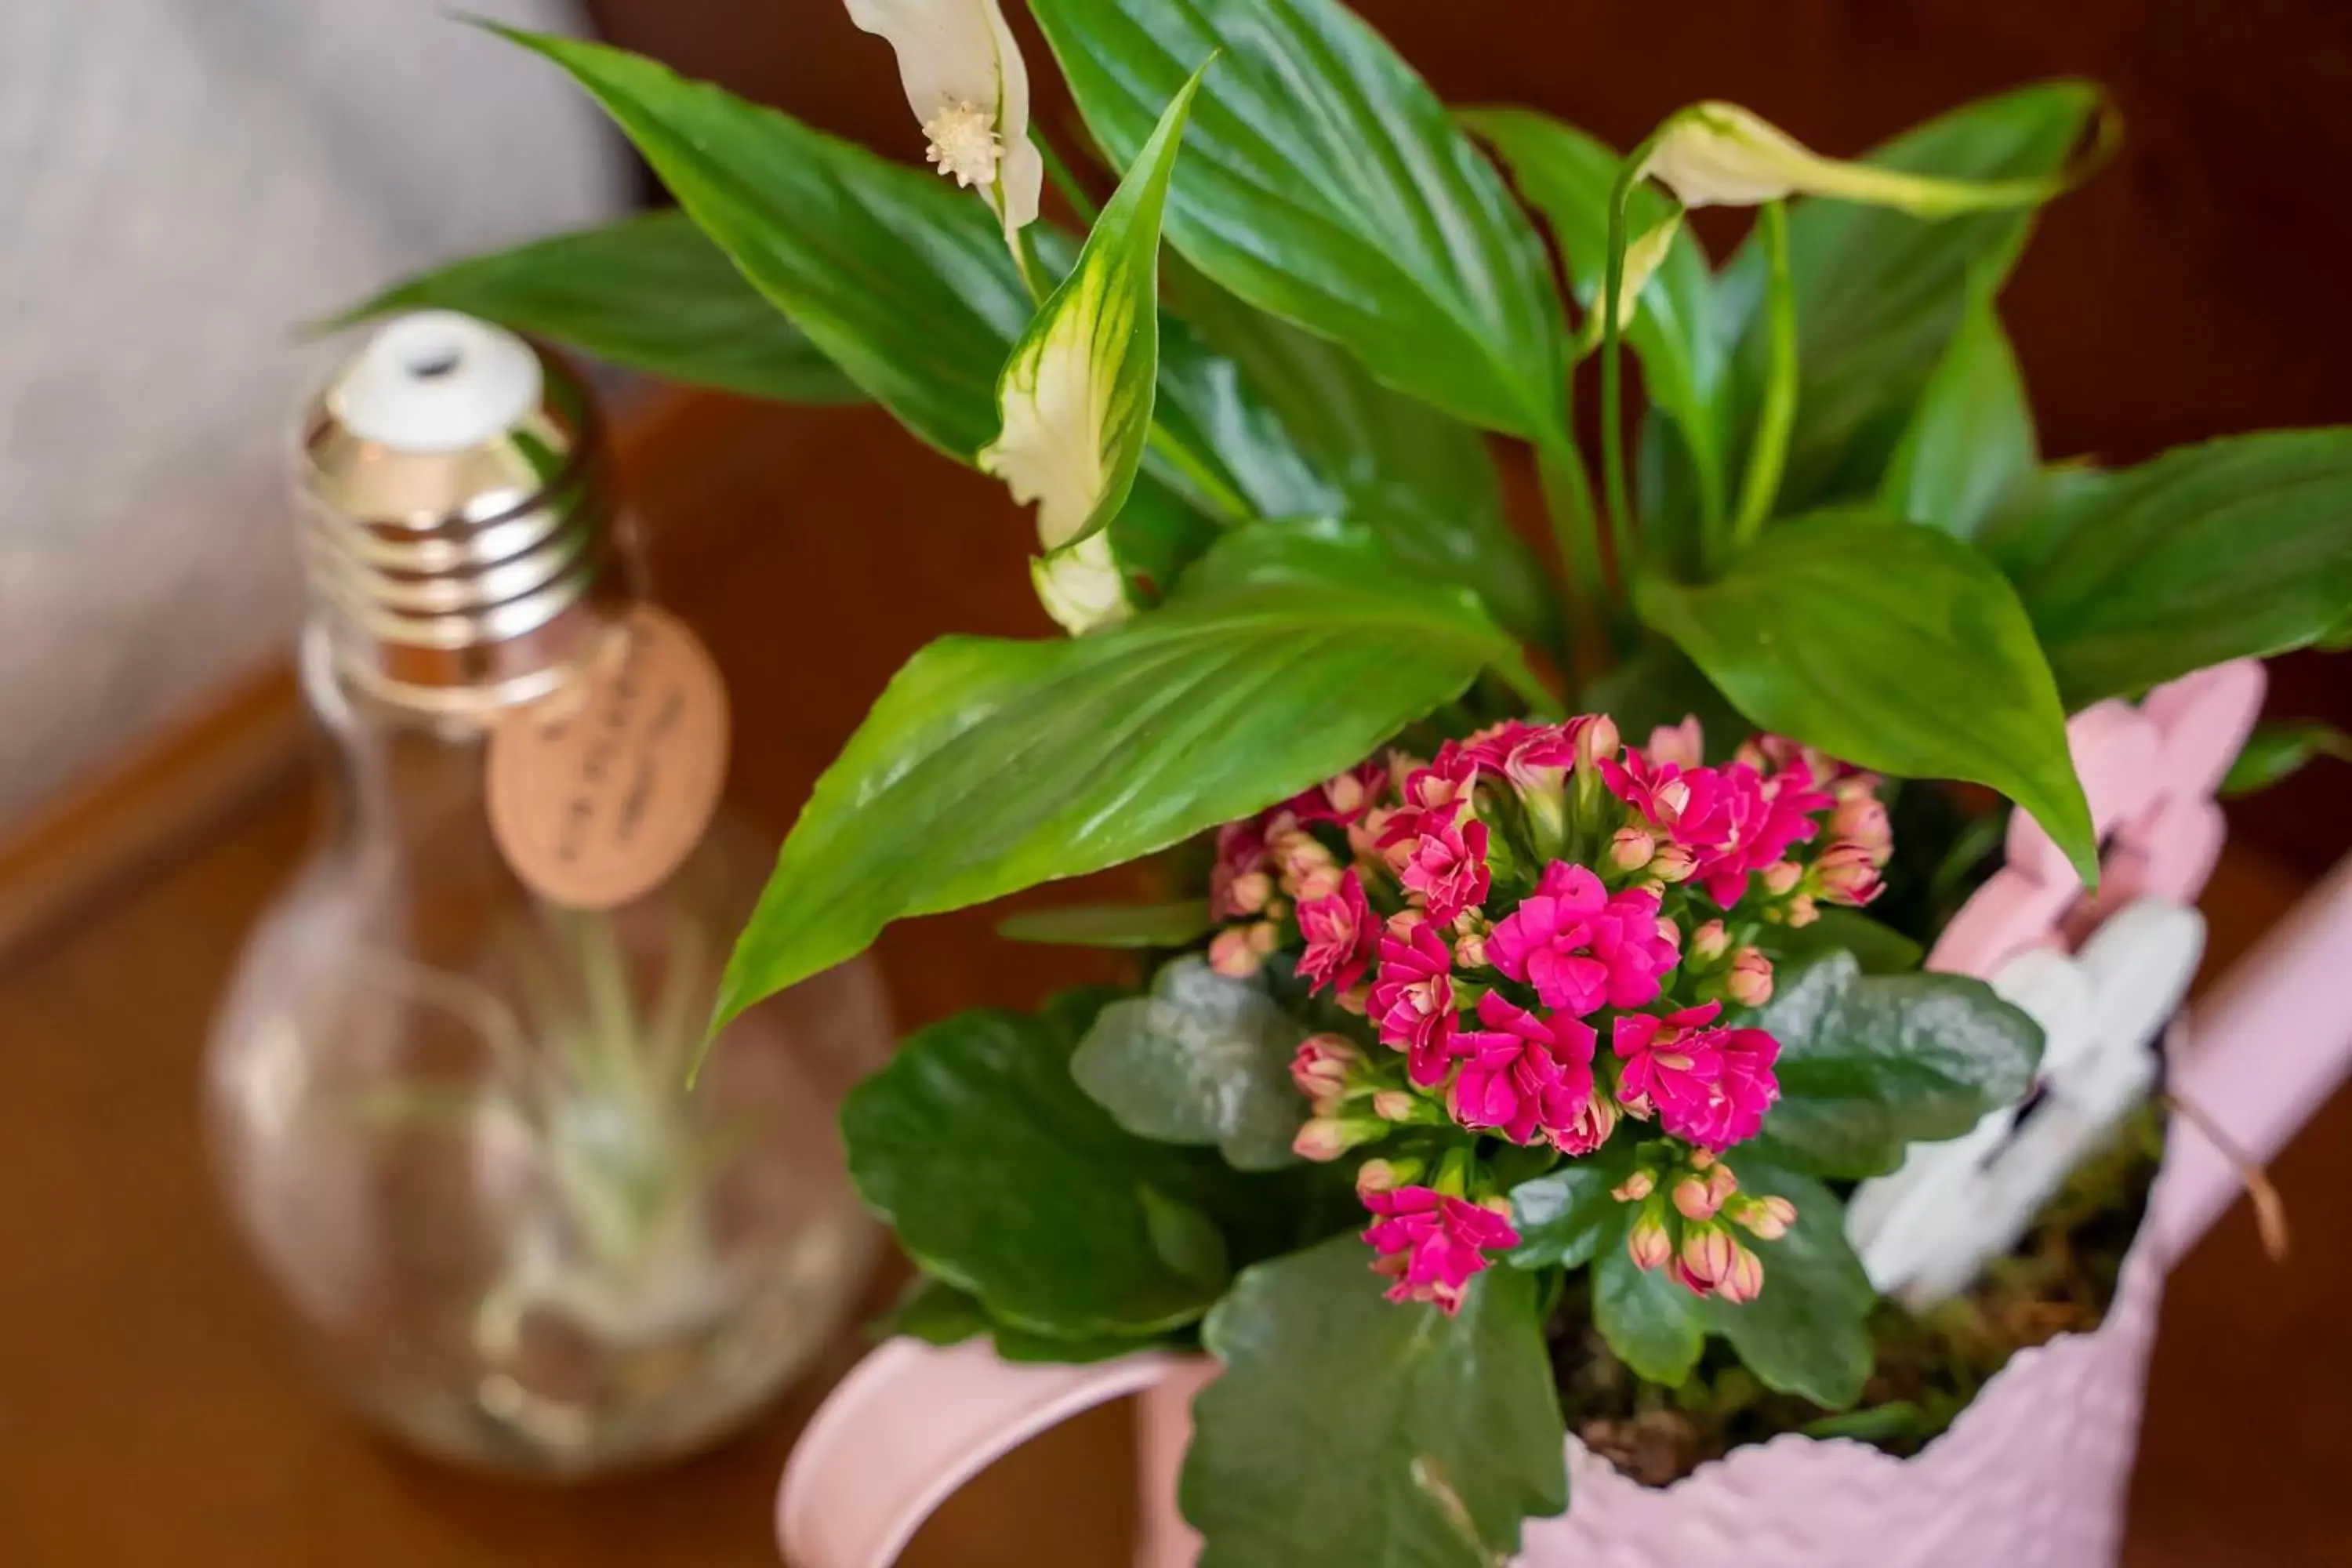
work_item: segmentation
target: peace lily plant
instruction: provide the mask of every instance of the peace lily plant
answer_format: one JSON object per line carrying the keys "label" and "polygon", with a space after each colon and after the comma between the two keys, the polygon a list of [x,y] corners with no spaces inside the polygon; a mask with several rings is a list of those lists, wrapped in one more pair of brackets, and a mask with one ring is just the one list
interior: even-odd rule
{"label": "peace lily plant", "polygon": [[[880,403],[924,442],[1035,503],[1037,592],[1066,638],[943,637],[908,661],[812,794],[726,977],[719,1020],[864,949],[887,923],[1156,856],[1171,902],[1019,916],[1011,935],[1133,949],[1139,984],[930,1026],[852,1098],[843,1121],[856,1180],[924,1273],[900,1326],[940,1340],[990,1334],[1004,1356],[1079,1361],[1159,1344],[1205,1346],[1225,1368],[1200,1402],[1182,1499],[1214,1562],[1485,1563],[1516,1549],[1522,1520],[1569,1507],[1553,1345],[1591,1340],[1656,1401],[1740,1383],[1832,1413],[1861,1400],[1887,1318],[1845,1238],[1844,1194],[2028,1091],[2042,1034],[1981,982],[1915,969],[1990,838],[1937,780],[1986,785],[2038,820],[2087,879],[2097,847],[2063,730],[2068,711],[2226,660],[2342,637],[2352,601],[2352,431],[2242,435],[2119,470],[2044,460],[1996,302],[2039,207],[2094,171],[2116,129],[2095,89],[2048,82],[1956,110],[1853,163],[1820,156],[1734,105],[1680,110],[1629,156],[1526,109],[1452,110],[1338,0],[1030,0],[1104,169],[1079,178],[1029,125],[1027,69],[995,0],[848,0],[853,19],[890,42],[935,171],[898,164],[614,48],[520,34],[611,111],[683,209],[457,265],[362,307],[455,306],[667,375],[776,398]],[[1494,456],[1531,453],[1556,558],[1547,571],[1506,521]],[[1681,216],[1706,205],[1758,209],[1748,239],[1717,267]],[[1580,362],[1598,360],[1598,479],[1572,434]],[[1086,225],[1082,237],[1037,216],[1043,168]],[[2265,740],[2267,773],[2327,741]]]}

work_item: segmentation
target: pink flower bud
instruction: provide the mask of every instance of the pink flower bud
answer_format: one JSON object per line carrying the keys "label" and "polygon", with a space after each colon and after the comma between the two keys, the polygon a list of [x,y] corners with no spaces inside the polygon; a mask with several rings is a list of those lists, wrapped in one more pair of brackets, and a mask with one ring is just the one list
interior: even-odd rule
{"label": "pink flower bud", "polygon": [[1254,914],[1265,910],[1274,891],[1274,881],[1264,870],[1254,870],[1235,877],[1228,890],[1228,905],[1238,914]]}
{"label": "pink flower bud", "polygon": [[1343,1037],[1328,1033],[1314,1035],[1300,1044],[1293,1057],[1289,1068],[1297,1089],[1313,1104],[1318,1114],[1328,1115],[1340,1103],[1346,1093],[1349,1073],[1365,1060],[1360,1049]]}
{"label": "pink flower bud", "polygon": [[1892,846],[1891,827],[1885,806],[1873,796],[1863,795],[1842,801],[1830,817],[1829,829],[1832,838],[1854,842],[1868,850],[1875,862],[1883,865]]}
{"label": "pink flower bud", "polygon": [[1637,1268],[1645,1271],[1656,1268],[1667,1263],[1673,1254],[1672,1240],[1663,1221],[1655,1215],[1644,1213],[1629,1227],[1626,1242],[1629,1256]]}
{"label": "pink flower bud", "polygon": [[1651,877],[1663,883],[1675,884],[1688,879],[1696,869],[1696,858],[1690,848],[1678,844],[1667,843],[1659,847],[1646,868]]}
{"label": "pink flower bud", "polygon": [[1760,1006],[1770,999],[1773,993],[1774,973],[1772,964],[1759,949],[1749,946],[1742,949],[1734,958],[1725,987],[1731,999],[1745,1006]]}
{"label": "pink flower bud", "polygon": [[1621,1202],[1637,1202],[1649,1196],[1655,1189],[1655,1178],[1648,1170],[1637,1169],[1622,1183],[1612,1189],[1612,1196]]}
{"label": "pink flower bud", "polygon": [[1210,944],[1209,962],[1213,972],[1229,978],[1244,979],[1255,976],[1263,966],[1264,956],[1252,946],[1250,928],[1229,927],[1218,932]]}
{"label": "pink flower bud", "polygon": [[1374,1093],[1371,1101],[1374,1113],[1386,1122],[1402,1122],[1411,1120],[1414,1113],[1416,1102],[1413,1095],[1403,1089],[1385,1089]]}
{"label": "pink flower bud", "polygon": [[1356,1189],[1360,1198],[1370,1193],[1386,1193],[1409,1184],[1411,1177],[1401,1168],[1400,1163],[1384,1159],[1375,1158],[1364,1162],[1359,1168],[1356,1176]]}
{"label": "pink flower bud", "polygon": [[1736,1222],[1763,1241],[1776,1241],[1785,1237],[1798,1215],[1793,1203],[1784,1197],[1775,1195],[1751,1198],[1737,1205],[1731,1216]]}
{"label": "pink flower bud", "polygon": [[1302,902],[1310,902],[1335,895],[1340,890],[1342,873],[1336,865],[1314,865],[1286,873],[1284,886]]}
{"label": "pink flower bud", "polygon": [[1690,1279],[1702,1282],[1709,1289],[1715,1289],[1736,1265],[1738,1254],[1742,1250],[1728,1230],[1719,1224],[1709,1222],[1687,1227],[1678,1257]]}
{"label": "pink flower bud", "polygon": [[1704,1221],[1713,1218],[1721,1205],[1712,1190],[1712,1185],[1706,1177],[1695,1173],[1686,1173],[1675,1183],[1671,1195],[1677,1210],[1685,1218],[1694,1221]]}
{"label": "pink flower bud", "polygon": [[1691,1149],[1687,1155],[1687,1163],[1691,1168],[1704,1172],[1711,1170],[1718,1163],[1718,1157],[1711,1151],[1701,1147]]}
{"label": "pink flower bud", "polygon": [[1877,861],[1868,848],[1858,843],[1840,841],[1825,849],[1811,868],[1822,897],[1832,902],[1859,907],[1868,904],[1884,889]]}
{"label": "pink flower bud", "polygon": [[1322,1163],[1335,1161],[1352,1148],[1384,1134],[1388,1129],[1381,1122],[1351,1118],[1318,1116],[1305,1121],[1294,1140],[1293,1152],[1307,1160]]}
{"label": "pink flower bud", "polygon": [[1819,913],[1814,899],[1811,895],[1800,894],[1790,900],[1786,912],[1786,923],[1792,928],[1802,928],[1812,923],[1818,919]]}
{"label": "pink flower bud", "polygon": [[1621,870],[1636,870],[1649,864],[1657,851],[1656,840],[1638,826],[1629,826],[1619,830],[1612,840],[1610,854],[1612,864]]}
{"label": "pink flower bud", "polygon": [[1589,770],[1604,758],[1613,758],[1622,747],[1622,736],[1612,719],[1605,714],[1593,714],[1571,722],[1576,733],[1577,766]]}
{"label": "pink flower bud", "polygon": [[1716,1293],[1723,1300],[1736,1305],[1752,1301],[1761,1293],[1764,1280],[1764,1271],[1761,1260],[1754,1251],[1740,1246],[1736,1241],[1730,1243],[1734,1254],[1729,1267],[1716,1282]]}
{"label": "pink flower bud", "polygon": [[1801,868],[1790,861],[1780,860],[1764,867],[1760,873],[1760,879],[1767,892],[1775,897],[1784,896],[1795,889],[1802,875]]}
{"label": "pink flower bud", "polygon": [[1455,934],[1454,954],[1456,964],[1464,968],[1480,968],[1487,966],[1486,940],[1492,930],[1491,924],[1478,910],[1466,910],[1454,921],[1452,929]]}
{"label": "pink flower bud", "polygon": [[1696,927],[1690,935],[1689,956],[1699,963],[1711,963],[1719,958],[1727,951],[1729,940],[1727,929],[1721,920],[1711,920]]}

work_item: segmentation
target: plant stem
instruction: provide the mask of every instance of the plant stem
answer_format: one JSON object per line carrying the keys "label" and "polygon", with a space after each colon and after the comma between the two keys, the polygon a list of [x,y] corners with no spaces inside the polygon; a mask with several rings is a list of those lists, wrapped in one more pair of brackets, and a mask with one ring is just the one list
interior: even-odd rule
{"label": "plant stem", "polygon": [[1602,462],[1612,550],[1619,583],[1632,569],[1631,506],[1623,448],[1622,381],[1619,294],[1623,283],[1627,210],[1636,174],[1647,156],[1647,141],[1624,163],[1612,189],[1609,213],[1603,288],[1597,306],[1601,310],[1601,382]]}
{"label": "plant stem", "polygon": [[1769,355],[1765,390],[1731,531],[1731,546],[1735,552],[1746,547],[1760,531],[1775,503],[1791,435],[1798,394],[1798,353],[1796,306],[1788,253],[1786,211],[1781,201],[1764,204],[1759,216],[1769,266],[1766,307]]}
{"label": "plant stem", "polygon": [[1605,668],[1608,659],[1604,600],[1600,591],[1605,587],[1589,478],[1572,441],[1564,438],[1537,447],[1538,474],[1548,518],[1559,553],[1562,580],[1562,649],[1571,706],[1578,691]]}

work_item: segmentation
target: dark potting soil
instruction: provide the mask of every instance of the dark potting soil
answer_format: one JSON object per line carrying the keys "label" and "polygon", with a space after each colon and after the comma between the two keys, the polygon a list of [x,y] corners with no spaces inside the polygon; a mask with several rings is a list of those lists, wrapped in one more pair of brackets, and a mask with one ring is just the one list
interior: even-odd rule
{"label": "dark potting soil", "polygon": [[1872,1320],[1876,1364],[1855,1407],[1841,1413],[1763,1387],[1721,1341],[1713,1339],[1693,1376],[1678,1389],[1643,1384],[1611,1352],[1591,1323],[1588,1272],[1570,1282],[1553,1315],[1549,1335],[1568,1426],[1585,1444],[1643,1485],[1664,1486],[1735,1447],[1790,1432],[1855,1438],[1905,1458],[1916,1453],[1941,1433],[2017,1352],[2068,1333],[2095,1331],[2115,1298],[2126,1253],[2137,1236],[2163,1146],[2163,1120],[2151,1107],[2128,1118],[2107,1145],[2079,1166],[2013,1252],[1990,1263],[1973,1288],[1917,1315],[1894,1300],[1881,1301]]}

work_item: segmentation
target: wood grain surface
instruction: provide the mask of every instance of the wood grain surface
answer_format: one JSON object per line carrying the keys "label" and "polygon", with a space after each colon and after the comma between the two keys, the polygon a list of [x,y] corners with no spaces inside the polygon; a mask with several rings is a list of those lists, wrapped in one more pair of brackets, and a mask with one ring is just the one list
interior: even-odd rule
{"label": "wood grain surface", "polygon": [[[204,1029],[247,923],[304,850],[311,816],[308,790],[281,783],[215,805],[205,826],[0,977],[0,1563],[9,1568],[310,1568],[772,1563],[772,1489],[797,1424],[859,1346],[838,1344],[814,1377],[740,1441],[673,1469],[568,1491],[481,1479],[403,1455],[341,1414],[310,1382],[268,1291],[236,1247],[214,1199],[195,1113]],[[737,798],[780,827],[899,660],[940,631],[1048,635],[1026,585],[1023,523],[995,487],[921,450],[873,411],[789,412],[696,395],[662,399],[627,421],[623,465],[652,535],[662,595],[704,633],[735,689]],[[2339,1329],[2352,1289],[2352,1239],[2334,1218],[2334,1195],[2352,1188],[2352,1100],[2338,1098],[2274,1173],[2299,1226],[2294,1260],[2276,1269],[2260,1261],[2242,1205],[2181,1272],[2164,1321],[2127,1560],[2133,1568],[2322,1564],[2352,1561],[2351,1340]],[[1117,1568],[1129,1527],[1131,1443],[1122,1411],[1108,1410],[1060,1429],[1010,1458],[943,1510],[907,1559],[912,1568]],[[911,1026],[972,1003],[1024,1004],[1055,984],[1102,973],[1072,955],[994,942],[990,913],[966,912],[894,928],[880,949],[902,1022]],[[2243,945],[2311,871],[2239,849],[2208,898],[2220,954]]]}

